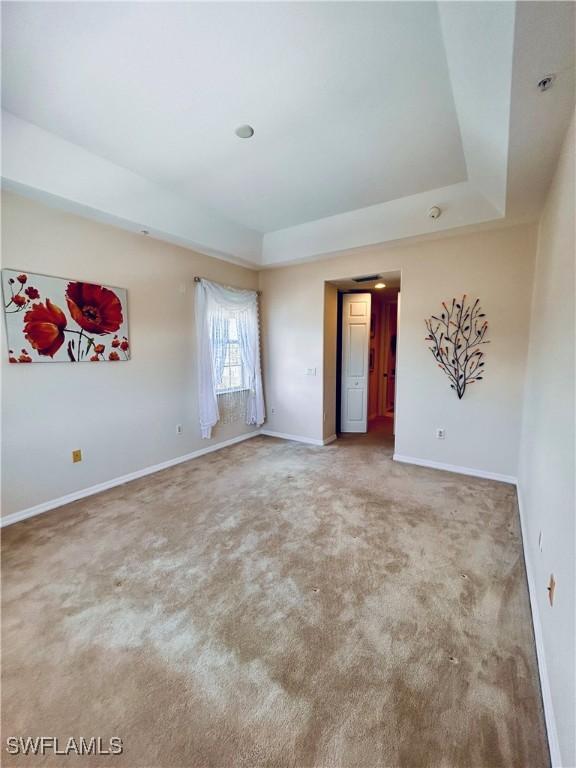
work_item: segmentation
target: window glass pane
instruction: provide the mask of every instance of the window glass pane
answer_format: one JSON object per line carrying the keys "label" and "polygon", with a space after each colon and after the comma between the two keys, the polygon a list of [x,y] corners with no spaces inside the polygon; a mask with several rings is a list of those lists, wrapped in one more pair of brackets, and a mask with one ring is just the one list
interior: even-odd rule
{"label": "window glass pane", "polygon": [[240,351],[239,344],[236,342],[228,344],[228,352],[226,364],[232,366],[241,366]]}
{"label": "window glass pane", "polygon": [[229,368],[230,375],[229,379],[231,388],[238,388],[242,386],[242,372],[240,366],[233,366]]}
{"label": "window glass pane", "polygon": [[238,337],[237,322],[235,317],[230,317],[228,320],[228,329],[229,337],[230,341],[238,341]]}
{"label": "window glass pane", "polygon": [[213,342],[221,345],[219,350],[215,350],[215,356],[221,359],[222,364],[222,371],[221,380],[216,383],[216,389],[219,391],[231,389],[240,389],[246,386],[238,337],[237,321],[233,316],[226,319],[228,337],[227,341],[223,341],[220,337],[216,336]]}

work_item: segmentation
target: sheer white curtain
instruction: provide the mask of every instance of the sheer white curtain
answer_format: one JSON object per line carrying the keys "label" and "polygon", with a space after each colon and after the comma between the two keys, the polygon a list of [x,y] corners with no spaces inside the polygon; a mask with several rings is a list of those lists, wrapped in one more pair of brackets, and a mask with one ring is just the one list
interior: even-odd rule
{"label": "sheer white curtain", "polygon": [[236,321],[244,384],[247,389],[246,406],[246,424],[262,425],[265,417],[261,370],[258,313],[258,300],[256,291],[234,289],[202,279],[196,285],[196,316],[198,360],[199,415],[202,437],[210,439],[212,429],[220,418],[216,383],[221,380],[229,337],[229,320],[233,317]]}

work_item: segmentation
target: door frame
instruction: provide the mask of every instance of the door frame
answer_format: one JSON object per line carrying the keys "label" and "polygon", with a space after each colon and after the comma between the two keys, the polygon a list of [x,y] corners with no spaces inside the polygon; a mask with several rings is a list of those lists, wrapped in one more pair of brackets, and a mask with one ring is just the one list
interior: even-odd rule
{"label": "door frame", "polygon": [[[348,278],[336,278],[323,281],[337,287],[336,318],[336,368],[334,380],[334,405],[335,411],[334,416],[335,432],[338,437],[342,434],[341,429],[341,401],[342,391],[341,387],[342,369],[342,318],[343,296],[347,293],[366,293],[366,289],[361,288],[344,290],[338,288],[338,282]],[[395,393],[395,404],[393,422],[394,443],[396,439],[396,431],[399,396],[401,389],[399,378],[399,366],[401,343],[401,307],[402,273],[400,269],[394,270],[387,269],[380,272],[382,279],[386,281],[386,274],[394,273],[400,276],[400,284],[397,296],[397,303],[398,319],[397,323]],[[324,337],[323,348],[327,341]]]}

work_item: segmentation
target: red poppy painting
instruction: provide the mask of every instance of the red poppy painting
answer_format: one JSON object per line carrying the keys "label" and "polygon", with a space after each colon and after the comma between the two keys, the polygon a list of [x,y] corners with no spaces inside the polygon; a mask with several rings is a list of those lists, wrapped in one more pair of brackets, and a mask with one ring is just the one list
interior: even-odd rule
{"label": "red poppy painting", "polygon": [[78,362],[121,361],[130,359],[130,346],[127,315],[127,293],[125,289],[35,274],[26,271],[4,269],[2,273],[2,290],[9,361],[14,364],[36,362]]}

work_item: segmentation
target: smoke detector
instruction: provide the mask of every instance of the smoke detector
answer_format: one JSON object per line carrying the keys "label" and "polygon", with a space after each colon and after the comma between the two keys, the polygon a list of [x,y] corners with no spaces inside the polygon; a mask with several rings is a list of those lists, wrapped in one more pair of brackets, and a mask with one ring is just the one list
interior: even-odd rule
{"label": "smoke detector", "polygon": [[250,125],[246,124],[238,127],[235,131],[236,136],[243,139],[247,139],[251,138],[254,134],[254,128]]}
{"label": "smoke detector", "polygon": [[428,217],[434,220],[438,219],[441,215],[442,212],[439,206],[432,206],[428,211],[427,213]]}

